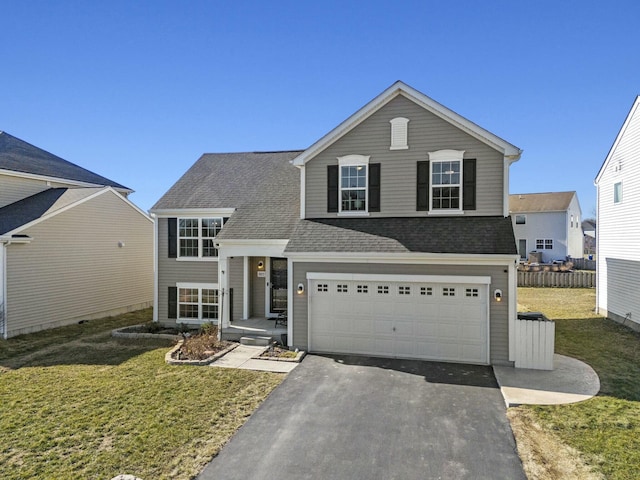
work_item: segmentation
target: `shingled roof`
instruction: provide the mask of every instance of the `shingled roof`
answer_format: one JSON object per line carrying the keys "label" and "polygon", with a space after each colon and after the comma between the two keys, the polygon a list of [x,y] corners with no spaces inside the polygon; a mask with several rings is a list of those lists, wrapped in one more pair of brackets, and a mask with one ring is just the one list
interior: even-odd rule
{"label": "shingled roof", "polygon": [[532,193],[526,194],[513,194],[509,196],[509,209],[510,213],[554,212],[566,211],[576,193],[574,190],[567,192]]}
{"label": "shingled roof", "polygon": [[0,130],[0,170],[4,170],[67,180],[100,186],[110,186],[116,189],[129,191],[133,190],[118,183],[83,168]]}
{"label": "shingled roof", "polygon": [[465,217],[352,218],[300,220],[285,250],[286,253],[317,253],[324,252],[347,253],[397,253],[406,252],[464,254],[498,254],[513,255],[517,253],[514,238],[511,219],[507,217]]}
{"label": "shingled roof", "polygon": [[300,187],[300,171],[290,163],[301,151],[283,151],[281,152],[259,152],[204,154],[160,199],[150,210],[156,213],[163,210],[192,209],[236,208],[235,212],[216,239],[221,241],[231,239],[288,239],[299,219]]}

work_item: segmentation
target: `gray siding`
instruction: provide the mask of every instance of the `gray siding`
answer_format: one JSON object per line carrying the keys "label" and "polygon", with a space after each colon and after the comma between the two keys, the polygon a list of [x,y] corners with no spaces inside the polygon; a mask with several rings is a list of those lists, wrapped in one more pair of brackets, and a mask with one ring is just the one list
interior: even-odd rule
{"label": "gray siding", "polygon": [[266,317],[265,308],[266,278],[258,277],[258,262],[260,261],[264,262],[266,271],[266,257],[251,257],[250,270],[251,306],[250,317]]}
{"label": "gray siding", "polygon": [[[440,265],[406,265],[362,263],[317,263],[293,262],[293,284],[296,285],[301,282],[307,285],[306,274],[310,272],[380,274],[433,275],[486,276],[491,276],[490,292],[497,288],[503,291],[503,301],[499,304],[490,299],[490,363],[509,363],[509,353],[508,316],[510,299],[508,295],[508,273],[504,272],[505,266],[462,266]],[[307,295],[294,295],[293,304],[293,345],[301,349],[308,349],[308,316]]]}
{"label": "gray siding", "polygon": [[166,218],[158,218],[158,241],[157,245],[158,249],[158,318],[159,323],[168,324],[175,323],[175,319],[168,319],[168,287],[175,286],[177,282],[204,283],[218,283],[218,262],[214,261],[186,261],[173,258],[168,258],[168,223]]}
{"label": "gray siding", "polygon": [[[417,162],[427,160],[427,153],[444,149],[465,150],[464,158],[477,158],[477,210],[466,211],[464,215],[503,215],[503,172],[504,158],[502,154],[400,95],[306,164],[306,199],[305,212],[306,218],[323,218],[337,216],[327,213],[327,165],[338,165],[337,157],[352,154],[371,155],[370,163],[381,163],[381,213],[372,212],[370,216],[413,216],[426,214],[416,211],[416,176]],[[408,150],[390,150],[390,120],[401,116],[411,119],[408,125]]]}
{"label": "gray siding", "polygon": [[[106,192],[98,196],[37,224],[22,232],[34,238],[28,245],[10,245],[7,250],[7,307],[9,336],[133,310],[151,305],[153,298],[153,223],[121,198],[117,193]],[[117,246],[120,241],[125,243],[124,247]]]}

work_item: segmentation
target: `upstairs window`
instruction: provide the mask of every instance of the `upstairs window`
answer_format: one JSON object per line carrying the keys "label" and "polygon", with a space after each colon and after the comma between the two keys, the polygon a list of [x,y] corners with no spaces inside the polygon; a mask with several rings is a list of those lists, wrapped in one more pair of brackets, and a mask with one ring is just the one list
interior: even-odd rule
{"label": "upstairs window", "polygon": [[524,215],[516,215],[515,218],[515,223],[518,224],[526,224],[526,216]]}
{"label": "upstairs window", "polygon": [[178,256],[181,258],[216,258],[218,255],[218,251],[214,246],[214,239],[223,227],[224,221],[223,217],[215,217],[211,218],[178,218]]}
{"label": "upstairs window", "polygon": [[613,194],[614,200],[614,204],[621,203],[622,201],[622,182],[618,182],[614,184],[614,196]]}
{"label": "upstairs window", "polygon": [[391,128],[391,141],[390,150],[409,149],[407,141],[408,135],[408,125],[409,119],[402,117],[398,117],[390,120]]}
{"label": "upstairs window", "polygon": [[461,210],[462,176],[462,158],[465,151],[445,150],[428,153],[431,165],[431,210]]}
{"label": "upstairs window", "polygon": [[339,178],[340,212],[367,213],[368,187],[368,178],[369,156],[357,155],[349,155],[347,156],[338,158],[339,164]]}

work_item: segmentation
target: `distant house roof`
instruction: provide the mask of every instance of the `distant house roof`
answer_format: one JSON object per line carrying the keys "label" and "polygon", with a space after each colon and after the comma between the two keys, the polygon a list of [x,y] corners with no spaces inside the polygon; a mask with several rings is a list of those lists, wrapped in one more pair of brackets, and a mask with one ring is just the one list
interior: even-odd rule
{"label": "distant house roof", "polygon": [[532,193],[526,194],[517,194],[509,195],[509,209],[510,213],[524,213],[547,212],[555,212],[566,211],[576,193],[574,190],[569,192]]}
{"label": "distant house roof", "polygon": [[59,179],[68,180],[85,184],[101,186],[110,186],[117,189],[131,192],[132,190],[118,183],[83,168],[13,136],[5,132],[0,131],[0,170],[4,170]]}
{"label": "distant house roof", "polygon": [[291,164],[291,160],[299,155],[300,151],[283,151],[281,152],[260,152],[205,154],[165,193],[150,210],[155,213],[174,210],[193,209],[236,208],[235,212],[216,239],[222,241],[232,239],[287,239],[299,219],[300,189],[300,170]]}
{"label": "distant house roof", "polygon": [[383,218],[341,218],[300,220],[285,250],[286,253],[319,253],[323,252],[346,253],[401,253],[406,252],[465,254],[496,254],[513,255],[517,253],[515,245],[511,220],[507,217],[435,217]]}

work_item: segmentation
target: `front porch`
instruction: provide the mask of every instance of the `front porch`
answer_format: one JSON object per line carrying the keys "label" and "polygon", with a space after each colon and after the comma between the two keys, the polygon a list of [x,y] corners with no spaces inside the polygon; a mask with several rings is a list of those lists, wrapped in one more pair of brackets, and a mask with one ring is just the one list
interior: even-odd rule
{"label": "front porch", "polygon": [[272,337],[274,341],[287,345],[286,339],[281,336],[287,334],[287,324],[276,324],[276,318],[253,317],[248,319],[238,319],[222,329],[222,338],[228,340],[238,340],[242,337],[246,336],[259,337]]}

